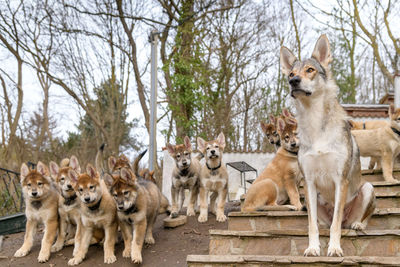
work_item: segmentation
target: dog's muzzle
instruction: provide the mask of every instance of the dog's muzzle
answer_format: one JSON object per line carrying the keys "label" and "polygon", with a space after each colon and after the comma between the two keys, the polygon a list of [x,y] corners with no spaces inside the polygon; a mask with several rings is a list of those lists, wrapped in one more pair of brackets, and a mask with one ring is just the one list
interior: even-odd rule
{"label": "dog's muzzle", "polygon": [[308,91],[302,89],[296,88],[293,89],[292,87],[291,93],[291,97],[295,98],[296,100],[296,96],[302,95],[302,94],[306,96],[310,96],[312,93]]}

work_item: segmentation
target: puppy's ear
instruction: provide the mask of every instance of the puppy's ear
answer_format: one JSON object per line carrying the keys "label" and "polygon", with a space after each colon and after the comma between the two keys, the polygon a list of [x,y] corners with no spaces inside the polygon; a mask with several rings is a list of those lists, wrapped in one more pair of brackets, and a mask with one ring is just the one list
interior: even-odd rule
{"label": "puppy's ear", "polygon": [[277,123],[278,125],[277,129],[280,136],[283,132],[285,127],[285,121],[283,119],[279,118]]}
{"label": "puppy's ear", "polygon": [[188,136],[185,136],[184,140],[184,144],[187,150],[191,151],[192,149],[191,141],[190,140]]}
{"label": "puppy's ear", "polygon": [[96,169],[89,163],[88,162],[86,169],[87,174],[93,179],[97,179],[98,177],[98,175]]}
{"label": "puppy's ear", "polygon": [[261,121],[260,124],[262,130],[264,134],[267,132],[267,124],[265,122]]}
{"label": "puppy's ear", "polygon": [[129,159],[123,154],[121,154],[119,158],[123,160],[124,161],[130,162],[129,161]]}
{"label": "puppy's ear", "polygon": [[114,179],[110,174],[106,173],[105,173],[103,177],[104,180],[107,187],[108,188],[109,188],[113,185],[114,181]]}
{"label": "puppy's ear", "polygon": [[312,57],[319,61],[321,65],[325,68],[329,68],[329,64],[332,60],[331,52],[330,47],[329,41],[326,35],[324,34],[319,37],[319,38],[315,46],[314,50],[312,54]]}
{"label": "puppy's ear", "polygon": [[287,48],[286,47],[282,46],[280,50],[280,60],[281,68],[282,72],[286,75],[290,75],[289,74],[292,69],[294,63],[297,59],[293,53]]}
{"label": "puppy's ear", "polygon": [[60,168],[68,167],[70,163],[70,159],[66,158],[65,158],[61,160],[60,164]]}
{"label": "puppy's ear", "polygon": [[289,118],[293,118],[293,116],[288,109],[284,108],[282,111],[282,113],[285,117]]}
{"label": "puppy's ear", "polygon": [[75,186],[79,178],[79,174],[74,170],[73,169],[69,169],[68,172],[68,176],[71,180],[74,186]]}
{"label": "puppy's ear", "polygon": [[134,174],[126,168],[122,168],[120,172],[120,175],[121,179],[129,183],[134,183],[136,180],[136,176],[132,175]]}
{"label": "puppy's ear", "polygon": [[78,160],[76,156],[72,155],[70,159],[69,166],[77,172],[78,174],[81,173],[81,168],[79,164]]}
{"label": "puppy's ear", "polygon": [[197,143],[199,152],[200,150],[204,155],[204,152],[206,148],[206,142],[203,138],[199,137],[197,137]]}
{"label": "puppy's ear", "polygon": [[110,156],[108,160],[108,166],[110,171],[112,171],[114,168],[116,164],[116,160],[117,161],[115,157],[111,156]]}
{"label": "puppy's ear", "polygon": [[49,171],[46,165],[40,161],[39,161],[37,165],[37,170],[41,175],[45,176],[49,176]]}
{"label": "puppy's ear", "polygon": [[297,126],[297,122],[294,118],[290,117],[286,117],[284,121],[285,121],[285,123]]}
{"label": "puppy's ear", "polygon": [[21,166],[20,173],[20,180],[21,184],[22,184],[24,180],[29,173],[29,169],[27,165],[24,162]]}
{"label": "puppy's ear", "polygon": [[223,133],[222,132],[218,135],[217,140],[218,142],[220,147],[223,149],[224,149],[226,144],[225,141],[225,137]]}
{"label": "puppy's ear", "polygon": [[166,146],[168,151],[171,155],[175,154],[175,150],[174,146],[168,143],[167,144]]}
{"label": "puppy's ear", "polygon": [[274,115],[273,114],[269,114],[269,119],[271,124],[276,125],[276,119]]}
{"label": "puppy's ear", "polygon": [[56,162],[50,161],[49,168],[50,166],[50,172],[51,178],[54,180],[52,181],[56,181],[58,175],[59,169],[59,167]]}
{"label": "puppy's ear", "polygon": [[351,129],[354,129],[355,125],[354,121],[352,120],[348,120],[348,124],[349,124]]}

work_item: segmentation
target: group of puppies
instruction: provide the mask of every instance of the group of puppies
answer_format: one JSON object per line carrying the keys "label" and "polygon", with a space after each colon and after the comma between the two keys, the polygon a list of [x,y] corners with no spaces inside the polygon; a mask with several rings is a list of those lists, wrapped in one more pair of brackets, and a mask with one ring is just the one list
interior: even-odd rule
{"label": "group of puppies", "polygon": [[[185,189],[189,190],[189,198],[186,212],[187,216],[196,216],[195,207],[199,198],[200,213],[198,219],[199,223],[208,221],[208,204],[209,194],[211,191],[210,202],[210,211],[215,215],[218,222],[223,222],[227,219],[224,213],[224,209],[228,190],[228,175],[226,167],[222,163],[222,158],[225,145],[225,137],[223,133],[220,133],[216,140],[206,141],[200,137],[197,138],[197,145],[200,153],[197,157],[192,156],[192,146],[189,137],[184,137],[184,144],[173,145],[167,144],[166,148],[175,162],[175,166],[172,174],[171,197],[171,217],[176,218],[182,208],[185,197]],[[205,163],[201,165],[199,161],[204,155]]]}
{"label": "group of puppies", "polygon": [[[51,161],[48,167],[39,160],[36,169],[30,169],[23,163],[21,167],[21,184],[26,206],[25,212],[27,220],[24,242],[21,248],[16,251],[14,257],[22,257],[28,254],[31,249],[38,222],[45,225],[38,262],[46,262],[49,258],[51,252],[56,252],[62,249],[64,245],[74,245],[73,257],[68,261],[68,265],[76,265],[82,262],[91,244],[103,242],[104,252],[104,262],[109,264],[116,261],[114,248],[118,234],[118,228],[120,228],[124,243],[123,257],[130,257],[134,263],[142,263],[142,252],[143,243],[151,244],[155,242],[152,233],[153,225],[158,214],[166,212],[170,209],[167,198],[163,196],[154,181],[153,173],[148,170],[139,170],[138,165],[145,152],[139,155],[132,165],[123,154],[119,158],[109,157],[108,162],[109,171],[105,171],[102,165],[102,146],[96,157],[96,168],[89,163],[86,168],[86,172],[82,171],[76,156],[64,160],[59,165]],[[57,235],[57,241],[53,243]]]}

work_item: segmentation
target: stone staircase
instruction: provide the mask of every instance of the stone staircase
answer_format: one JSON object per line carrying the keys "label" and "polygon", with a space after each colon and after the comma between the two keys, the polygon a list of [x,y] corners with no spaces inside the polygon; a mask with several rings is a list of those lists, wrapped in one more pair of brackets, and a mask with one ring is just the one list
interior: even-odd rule
{"label": "stone staircase", "polygon": [[[303,253],[308,245],[308,227],[307,212],[299,211],[271,211],[248,213],[250,212],[231,212],[228,216],[228,230],[210,230],[209,255],[187,255],[187,263],[189,267],[200,266],[214,267],[231,266],[274,266],[278,265],[309,266],[331,266],[335,265],[358,266],[400,266],[400,182],[392,183],[384,182],[380,171],[363,171],[363,178],[374,185],[377,201],[377,207],[365,231],[358,231],[343,229],[342,234],[341,244],[345,257],[325,257],[329,239],[329,230],[327,226],[320,225],[320,233],[321,253],[322,257],[302,257]],[[394,176],[400,179],[400,171],[395,170]],[[300,193],[303,194],[303,188],[300,188]]]}

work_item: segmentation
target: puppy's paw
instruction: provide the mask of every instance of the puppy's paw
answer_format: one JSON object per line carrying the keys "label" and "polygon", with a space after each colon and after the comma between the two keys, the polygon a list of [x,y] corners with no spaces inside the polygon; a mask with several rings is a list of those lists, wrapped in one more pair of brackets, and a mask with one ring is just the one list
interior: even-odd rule
{"label": "puppy's paw", "polygon": [[225,222],[227,218],[222,212],[221,214],[217,214],[216,219],[218,222]]}
{"label": "puppy's paw", "polygon": [[70,238],[72,239],[68,239],[65,243],[65,246],[71,246],[75,244],[75,239],[74,238]]}
{"label": "puppy's paw", "polygon": [[207,214],[200,214],[198,218],[198,222],[203,223],[203,222],[207,222],[208,218]]}
{"label": "puppy's paw", "polygon": [[68,261],[68,265],[70,266],[74,266],[77,265],[82,262],[83,259],[75,257],[73,258]]}
{"label": "puppy's paw", "polygon": [[131,248],[130,247],[126,247],[123,251],[122,256],[125,258],[129,258],[131,253]]}
{"label": "puppy's paw", "polygon": [[304,252],[304,256],[308,257],[311,256],[320,256],[320,250],[319,246],[315,247],[313,247],[309,246]]}
{"label": "puppy's paw", "polygon": [[137,264],[140,264],[142,262],[142,258],[141,253],[140,251],[132,251],[131,256],[132,263],[133,262]]}
{"label": "puppy's paw", "polygon": [[187,211],[187,216],[195,216],[196,213],[195,212],[193,208],[188,208]]}
{"label": "puppy's paw", "polygon": [[351,229],[359,231],[365,230],[366,226],[366,225],[360,222],[353,222],[351,225]]}
{"label": "puppy's paw", "polygon": [[56,244],[52,245],[51,250],[52,253],[60,251],[63,247],[63,244],[61,243],[62,244],[58,243],[54,243]]}
{"label": "puppy's paw", "polygon": [[22,248],[21,248],[15,252],[14,257],[22,257],[26,256],[29,252],[29,250],[26,250]]}
{"label": "puppy's paw", "polygon": [[327,256],[332,257],[343,257],[343,251],[340,246],[329,245],[327,253]]}
{"label": "puppy's paw", "polygon": [[171,212],[171,213],[170,217],[173,218],[177,218],[179,214],[177,213],[179,212]]}
{"label": "puppy's paw", "polygon": [[111,255],[107,257],[104,257],[104,263],[106,264],[110,264],[116,262],[116,257],[115,255]]}
{"label": "puppy's paw", "polygon": [[154,240],[153,236],[149,236],[145,238],[145,243],[149,245],[155,244],[155,240]]}
{"label": "puppy's paw", "polygon": [[50,256],[50,253],[48,253],[40,252],[38,258],[37,258],[39,263],[43,263],[48,261]]}

